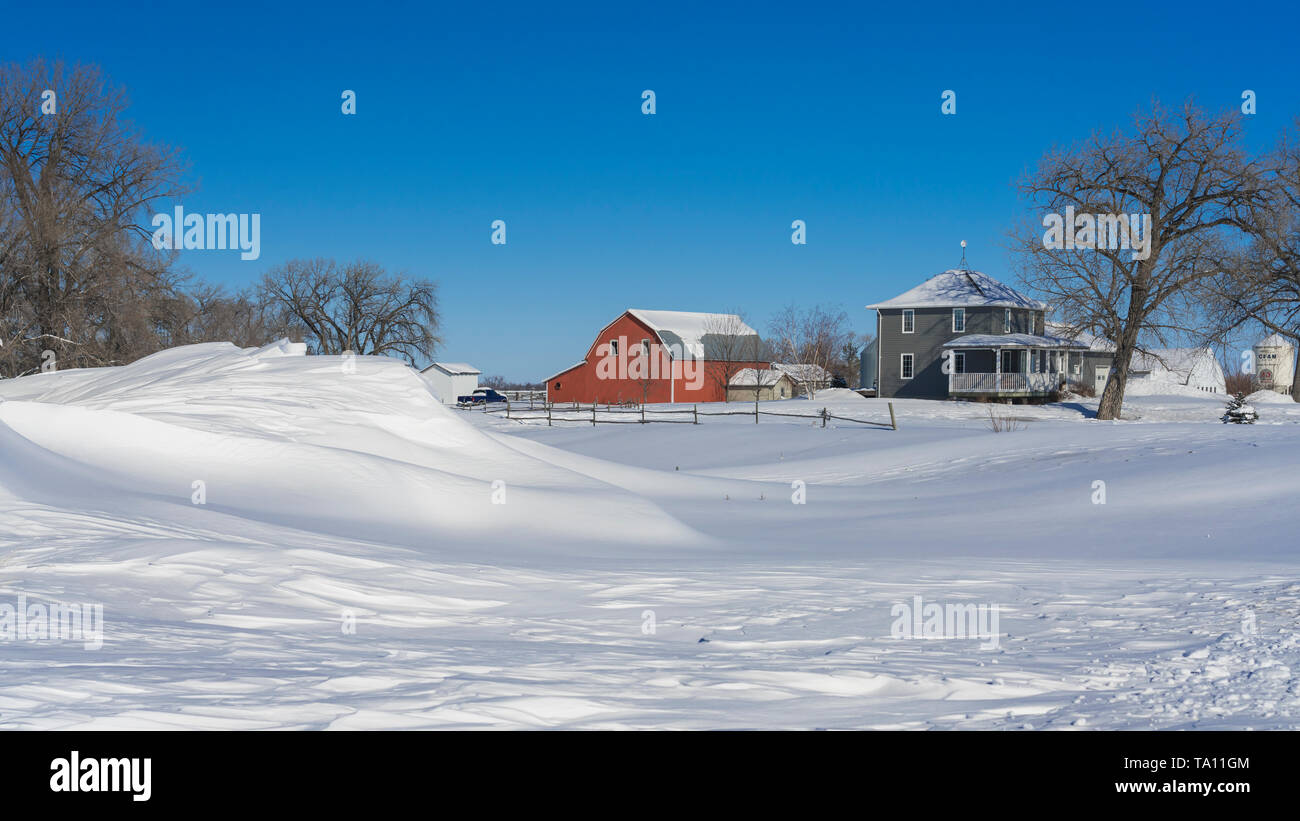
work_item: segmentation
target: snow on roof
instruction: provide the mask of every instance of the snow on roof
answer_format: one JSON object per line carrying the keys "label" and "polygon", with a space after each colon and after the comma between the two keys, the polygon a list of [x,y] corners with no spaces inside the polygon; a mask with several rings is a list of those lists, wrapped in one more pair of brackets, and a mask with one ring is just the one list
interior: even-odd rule
{"label": "snow on roof", "polygon": [[481,371],[466,363],[453,363],[435,362],[421,372],[426,372],[433,368],[437,368],[445,373],[452,375],[481,374]]}
{"label": "snow on roof", "polygon": [[[1147,351],[1134,351],[1129,370],[1131,374],[1145,374],[1174,375],[1184,382],[1188,381],[1196,368],[1200,366],[1204,375],[1213,380],[1216,374],[1221,374],[1221,368],[1211,348],[1166,348]],[[1046,328],[1049,332],[1076,339],[1079,343],[1086,343],[1091,351],[1108,353],[1115,351],[1115,345],[1108,340],[1085,332],[1070,333],[1067,327],[1058,323],[1046,323]]]}
{"label": "snow on roof", "polygon": [[1211,349],[1207,348],[1174,348],[1172,349],[1159,349],[1148,352],[1135,352],[1130,363],[1130,373],[1167,371],[1186,379],[1197,365],[1203,363],[1217,362]]}
{"label": "snow on roof", "polygon": [[[719,336],[747,337],[753,336],[757,342],[757,332],[742,321],[738,315],[727,314],[631,309],[626,312],[650,327],[659,337],[662,344],[681,353],[682,358],[716,359],[716,342],[711,338]],[[740,352],[732,352],[733,357]]]}
{"label": "snow on roof", "polygon": [[865,307],[869,309],[948,307],[1007,307],[1046,310],[1049,306],[1045,303],[1031,298],[981,272],[962,269],[950,269],[891,299]]}
{"label": "snow on roof", "polygon": [[961,348],[1007,348],[1028,347],[1051,348],[1086,348],[1083,343],[1059,336],[1045,336],[1015,333],[1017,334],[972,334],[958,337],[944,344],[944,347]]}
{"label": "snow on roof", "polygon": [[768,369],[761,370],[752,368],[746,368],[737,372],[729,381],[729,386],[746,387],[755,387],[761,379],[761,386],[771,386],[777,384],[781,378],[789,378],[787,374],[779,371]]}
{"label": "snow on roof", "polygon": [[1091,350],[1106,352],[1113,351],[1114,345],[1107,340],[1084,331],[1073,331],[1066,325],[1061,323],[1045,322],[1045,330],[1050,335],[1072,339],[1083,344]]}
{"label": "snow on roof", "polygon": [[1289,347],[1292,343],[1280,334],[1274,333],[1256,343],[1256,347]]}
{"label": "snow on roof", "polygon": [[787,373],[795,380],[804,382],[817,381],[828,381],[832,378],[830,372],[818,365],[810,363],[772,363],[772,369]]}

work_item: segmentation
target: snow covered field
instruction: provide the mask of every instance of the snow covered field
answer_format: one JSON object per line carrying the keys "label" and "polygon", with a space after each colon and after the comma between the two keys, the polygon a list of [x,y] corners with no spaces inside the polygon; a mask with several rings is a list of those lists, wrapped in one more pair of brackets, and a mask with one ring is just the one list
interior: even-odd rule
{"label": "snow covered field", "polygon": [[[300,356],[287,344],[255,351],[208,344],[164,352],[125,368],[56,372],[0,384],[0,728],[1036,728],[1300,728],[1300,551],[1296,541],[1300,404],[1256,401],[1259,425],[1220,425],[1223,396],[1135,396],[1122,423],[1089,420],[1095,401],[999,409],[1022,419],[1020,430],[992,433],[984,404],[894,400],[900,430],[772,417],[711,417],[698,426],[523,422],[438,405],[414,370],[388,360]],[[997,649],[976,638],[893,638],[894,607],[923,602],[997,607]],[[78,640],[22,637],[2,620],[21,602],[102,604],[103,647]],[[763,407],[888,421],[886,402],[831,391]]]}

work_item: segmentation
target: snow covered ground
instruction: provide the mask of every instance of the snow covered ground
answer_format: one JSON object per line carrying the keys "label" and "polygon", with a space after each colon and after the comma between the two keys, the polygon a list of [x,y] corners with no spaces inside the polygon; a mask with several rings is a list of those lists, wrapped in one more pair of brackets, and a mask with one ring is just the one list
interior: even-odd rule
{"label": "snow covered ground", "polygon": [[[1300,404],[1254,398],[1259,425],[1220,425],[1224,396],[1135,396],[1122,423],[1090,420],[1096,401],[996,408],[1021,420],[1017,431],[992,432],[985,404],[894,400],[900,430],[781,417],[708,417],[699,425],[554,424],[441,407],[416,372],[390,360],[300,356],[288,345],[241,351],[225,344],[169,350],[125,368],[56,372],[0,384],[0,727],[13,728],[1110,728],[1300,728],[1300,549],[1296,549]],[[896,606],[923,602],[997,608],[997,648],[978,638],[896,638]],[[103,643],[15,635],[12,614],[22,602],[103,605]],[[763,404],[768,409],[887,421],[886,402],[830,390],[813,399]]]}

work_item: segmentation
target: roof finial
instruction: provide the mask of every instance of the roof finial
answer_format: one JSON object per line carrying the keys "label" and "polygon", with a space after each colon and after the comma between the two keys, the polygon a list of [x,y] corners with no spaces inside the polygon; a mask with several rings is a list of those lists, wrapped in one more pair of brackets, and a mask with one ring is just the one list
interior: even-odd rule
{"label": "roof finial", "polygon": [[963,239],[960,243],[962,249],[962,256],[960,264],[962,270],[969,270],[969,267],[967,263],[965,250],[968,243]]}

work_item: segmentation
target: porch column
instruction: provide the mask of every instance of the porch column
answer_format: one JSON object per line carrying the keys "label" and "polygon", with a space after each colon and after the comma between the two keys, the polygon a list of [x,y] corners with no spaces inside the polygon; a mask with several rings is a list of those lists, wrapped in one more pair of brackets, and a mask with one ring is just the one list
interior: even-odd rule
{"label": "porch column", "polygon": [[954,376],[956,368],[956,353],[955,349],[948,349],[949,362],[948,385],[949,396],[952,396],[954,384]]}

